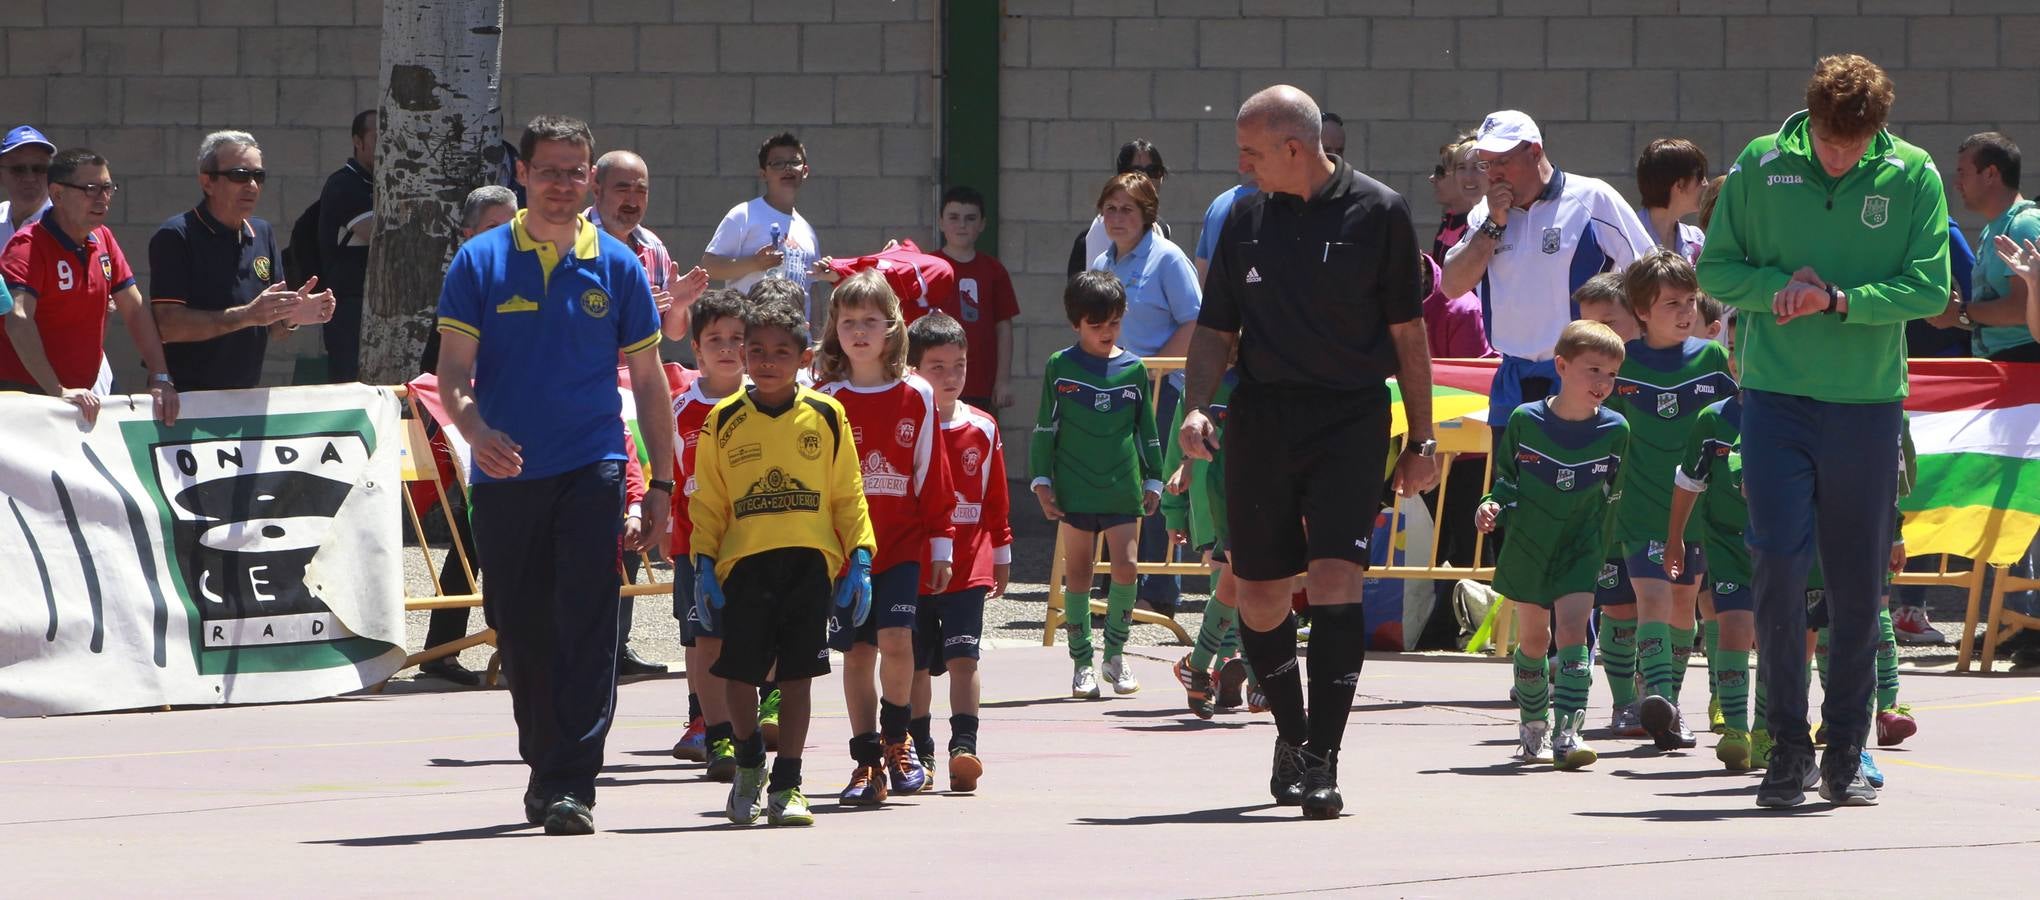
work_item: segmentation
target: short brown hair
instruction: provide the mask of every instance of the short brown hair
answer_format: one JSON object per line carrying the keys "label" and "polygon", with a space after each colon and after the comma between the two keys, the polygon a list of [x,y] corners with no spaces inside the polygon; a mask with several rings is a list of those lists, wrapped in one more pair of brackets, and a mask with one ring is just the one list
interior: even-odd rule
{"label": "short brown hair", "polygon": [[1691,141],[1683,138],[1660,138],[1648,144],[1636,162],[1636,177],[1642,205],[1647,208],[1669,207],[1672,188],[1688,179],[1699,179],[1704,182],[1707,177],[1707,160],[1703,151]]}
{"label": "short brown hair", "polygon": [[1866,58],[1855,54],[1842,54],[1820,58],[1806,89],[1805,99],[1811,122],[1821,128],[1827,137],[1839,139],[1861,139],[1882,130],[1886,124],[1894,98],[1893,84],[1885,70]]}
{"label": "short brown hair", "polygon": [[533,157],[537,144],[541,141],[557,141],[578,144],[586,148],[592,161],[594,154],[595,145],[590,128],[587,123],[571,117],[542,114],[529,121],[519,141],[519,157],[528,163]]}
{"label": "short brown hair", "polygon": [[1631,309],[1640,319],[1644,318],[1655,303],[1664,286],[1670,285],[1698,292],[1699,288],[1695,267],[1681,253],[1665,248],[1660,248],[1640,257],[1627,268],[1623,275],[1623,288]]}
{"label": "short brown hair", "polygon": [[1706,293],[1701,293],[1697,295],[1697,304],[1704,324],[1710,327],[1721,321],[1726,313],[1726,307],[1721,301]]}
{"label": "short brown hair", "polygon": [[1625,345],[1619,336],[1610,328],[1602,323],[1589,320],[1579,320],[1569,323],[1563,330],[1554,348],[1555,355],[1570,362],[1587,352],[1598,353],[1618,361],[1625,358]]}
{"label": "short brown hair", "polygon": [[1727,177],[1725,174],[1715,176],[1704,185],[1699,199],[1698,222],[1699,227],[1704,231],[1708,228],[1714,210]]}
{"label": "short brown hair", "polygon": [[1574,291],[1571,297],[1572,305],[1578,306],[1593,302],[1613,302],[1626,304],[1627,296],[1624,290],[1621,273],[1603,272],[1590,278]]}
{"label": "short brown hair", "polygon": [[1139,172],[1127,172],[1115,175],[1107,182],[1098,197],[1096,208],[1100,211],[1110,197],[1116,192],[1124,191],[1141,211],[1144,228],[1152,227],[1158,219],[1159,196],[1153,180]]}

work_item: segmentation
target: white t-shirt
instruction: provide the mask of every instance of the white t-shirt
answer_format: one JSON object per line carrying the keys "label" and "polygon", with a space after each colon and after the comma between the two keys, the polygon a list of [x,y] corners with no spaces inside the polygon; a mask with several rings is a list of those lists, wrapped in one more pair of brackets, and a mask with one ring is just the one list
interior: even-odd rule
{"label": "white t-shirt", "polygon": [[[1622,196],[1605,181],[1555,170],[1551,182],[1527,210],[1511,210],[1505,235],[1488,264],[1480,289],[1491,345],[1505,356],[1534,361],[1551,360],[1559,333],[1578,315],[1571,302],[1572,291],[1601,271],[1619,271],[1657,246],[1654,238]],[[1489,217],[1485,197],[1470,212],[1461,247],[1470,242]]]}
{"label": "white t-shirt", "polygon": [[[0,200],[0,247],[4,245],[18,230],[12,223],[13,214],[12,201]],[[47,198],[41,208],[21,222],[20,228],[24,229],[29,225],[39,220],[52,207],[52,201]]]}
{"label": "white t-shirt", "polygon": [[[749,257],[772,240],[772,226],[777,225],[784,241],[785,253],[783,266],[787,276],[805,288],[810,284],[806,272],[807,264],[820,256],[818,239],[814,230],[796,209],[791,215],[780,212],[765,201],[762,196],[734,207],[724,216],[711,238],[705,252],[711,255],[736,258]],[[746,292],[765,277],[765,273],[755,272],[730,282],[729,287],[740,292]]]}

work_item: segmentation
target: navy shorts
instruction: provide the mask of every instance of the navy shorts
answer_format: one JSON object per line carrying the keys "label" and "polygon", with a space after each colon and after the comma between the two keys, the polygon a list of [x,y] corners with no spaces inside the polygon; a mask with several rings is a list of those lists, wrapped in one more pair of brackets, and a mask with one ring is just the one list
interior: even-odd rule
{"label": "navy shorts", "polygon": [[690,648],[696,646],[696,638],[701,637],[720,639],[722,634],[719,622],[713,627],[704,626],[695,605],[697,573],[691,558],[676,557],[672,560],[673,568],[673,609],[675,618],[679,621],[682,646]]}
{"label": "navy shorts", "polygon": [[949,661],[959,659],[979,659],[983,627],[984,607],[990,588],[981,586],[942,594],[921,596],[915,638],[915,666],[934,676],[944,675]]}
{"label": "navy shorts", "polygon": [[1596,608],[1631,605],[1636,602],[1624,561],[1618,557],[1609,557],[1603,564],[1596,582],[1594,604]]}
{"label": "navy shorts", "polygon": [[832,605],[829,629],[829,648],[847,653],[856,643],[877,646],[879,630],[887,628],[914,629],[917,623],[918,589],[921,579],[921,565],[917,562],[897,564],[872,576],[872,592],[870,612],[863,626],[854,628],[849,621],[849,611]]}
{"label": "navy shorts", "polygon": [[1753,585],[1741,582],[1714,581],[1711,586],[1713,594],[1713,604],[1717,613],[1733,611],[1744,612],[1753,612],[1755,599]]}
{"label": "navy shorts", "polygon": [[1699,584],[1705,571],[1705,556],[1703,547],[1698,541],[1685,544],[1685,570],[1678,580],[1668,578],[1663,567],[1665,541],[1651,540],[1643,548],[1626,556],[1624,562],[1629,579],[1651,579],[1665,581],[1680,585]]}
{"label": "navy shorts", "polygon": [[1109,514],[1065,512],[1062,521],[1072,527],[1082,531],[1096,533],[1103,532],[1111,528],[1134,523],[1138,517],[1125,514]]}

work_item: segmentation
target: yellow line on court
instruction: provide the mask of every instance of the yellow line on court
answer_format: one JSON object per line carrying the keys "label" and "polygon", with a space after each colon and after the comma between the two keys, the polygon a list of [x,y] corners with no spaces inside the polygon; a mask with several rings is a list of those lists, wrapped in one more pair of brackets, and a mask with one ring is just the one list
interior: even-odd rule
{"label": "yellow line on court", "polygon": [[1961,704],[1915,706],[1911,708],[1916,711],[1945,711],[2013,705],[2040,702],[2040,694],[2030,696]]}
{"label": "yellow line on court", "polygon": [[1887,755],[1878,758],[1879,764],[1885,766],[1895,765],[1935,771],[2021,781],[2040,781],[2040,775],[2023,773],[2003,772],[1946,766],[1897,758]]}

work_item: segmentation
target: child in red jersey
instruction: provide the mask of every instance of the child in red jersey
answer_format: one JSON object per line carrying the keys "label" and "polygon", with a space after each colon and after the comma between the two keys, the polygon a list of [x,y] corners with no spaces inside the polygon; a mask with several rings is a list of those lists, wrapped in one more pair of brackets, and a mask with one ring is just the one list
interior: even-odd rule
{"label": "child in red jersey", "polygon": [[[872,567],[872,613],[861,628],[837,617],[830,624],[830,646],[845,653],[844,690],[853,732],[850,747],[856,767],[841,799],[846,806],[882,803],[889,793],[913,794],[928,782],[908,732],[914,668],[914,636],[920,591],[945,592],[951,577],[955,500],[932,388],[906,371],[907,337],[898,298],[879,271],[866,271],[845,279],[835,289],[819,359],[823,392],[835,398],[846,411],[862,466],[864,492],[879,546]],[[874,669],[881,689],[874,691]]]}
{"label": "child in red jersey", "polygon": [[998,425],[989,413],[959,401],[968,381],[968,341],[962,323],[939,311],[920,318],[909,330],[909,361],[934,390],[956,500],[953,574],[945,590],[929,584],[919,602],[912,717],[909,730],[925,769],[933,770],[934,756],[931,728],[932,676],[951,674],[949,765],[951,791],[972,792],[984,769],[976,753],[980,690],[978,672],[985,600],[1004,594],[1009,583],[1012,546],[1007,478]]}

